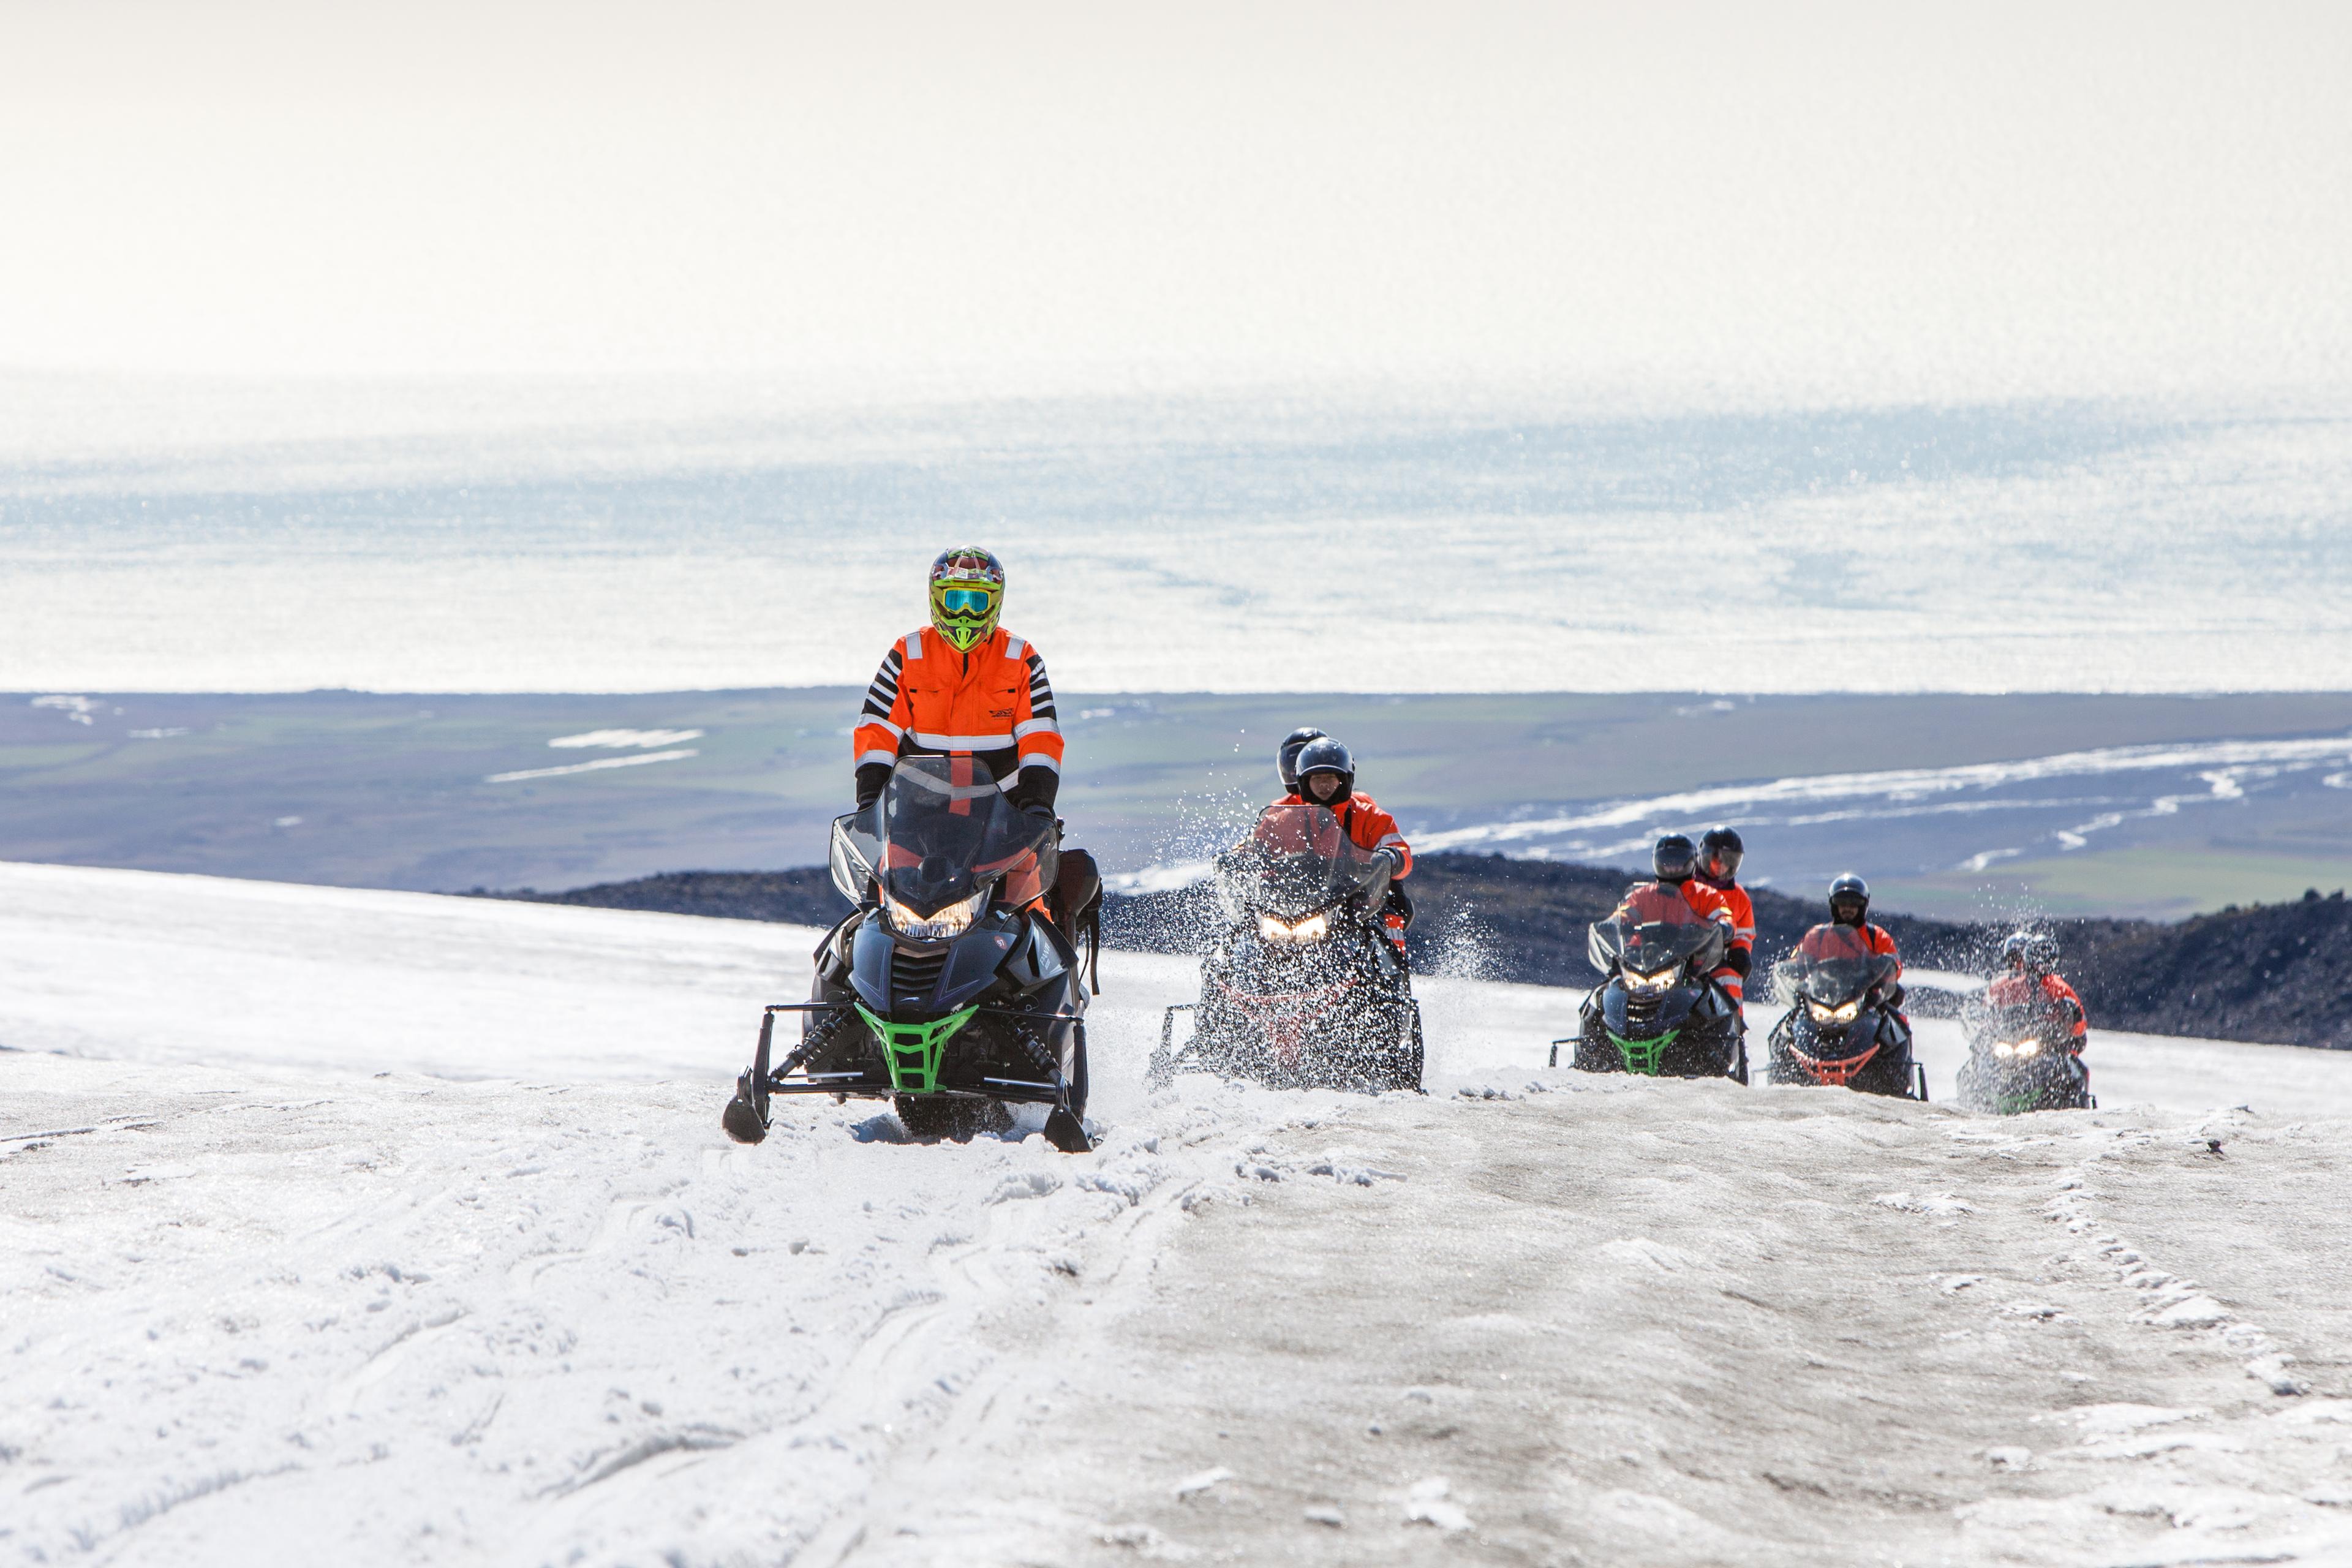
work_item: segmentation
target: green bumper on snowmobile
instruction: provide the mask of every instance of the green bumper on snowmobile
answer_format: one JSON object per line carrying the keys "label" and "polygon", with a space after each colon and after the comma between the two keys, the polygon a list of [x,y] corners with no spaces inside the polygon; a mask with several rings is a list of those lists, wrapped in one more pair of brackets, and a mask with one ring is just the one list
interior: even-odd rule
{"label": "green bumper on snowmobile", "polygon": [[1619,1050],[1627,1072],[1657,1077],[1661,1071],[1663,1055],[1684,1030],[1678,1027],[1652,1039],[1637,1041],[1628,1039],[1604,1028],[1604,1032]]}
{"label": "green bumper on snowmobile", "polygon": [[940,1065],[946,1045],[980,1010],[976,1003],[937,1020],[921,1024],[897,1024],[879,1017],[861,1004],[853,1004],[882,1047],[895,1093],[927,1094],[937,1089]]}

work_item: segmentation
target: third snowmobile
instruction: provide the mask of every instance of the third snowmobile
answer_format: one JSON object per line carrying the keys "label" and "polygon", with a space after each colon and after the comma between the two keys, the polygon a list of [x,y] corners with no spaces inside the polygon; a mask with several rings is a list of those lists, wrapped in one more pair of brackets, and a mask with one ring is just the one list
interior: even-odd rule
{"label": "third snowmobile", "polygon": [[[1406,967],[1384,932],[1380,911],[1394,860],[1355,845],[1336,814],[1321,805],[1289,803],[1265,808],[1248,839],[1219,858],[1214,885],[1227,928],[1202,962],[1202,1000],[1169,1008],[1148,1075],[1156,1087],[1181,1069],[1199,1068],[1279,1086],[1420,1090],[1424,1056],[1420,1014]],[[1175,1038],[1177,1014],[1193,1013],[1191,1036],[1180,1045]]]}

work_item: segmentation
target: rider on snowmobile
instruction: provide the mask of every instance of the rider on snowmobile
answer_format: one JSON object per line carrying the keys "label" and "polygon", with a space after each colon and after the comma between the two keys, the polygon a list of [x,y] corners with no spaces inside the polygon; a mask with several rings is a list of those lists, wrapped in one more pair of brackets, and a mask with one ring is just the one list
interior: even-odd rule
{"label": "rider on snowmobile", "polygon": [[1896,958],[1883,1000],[1887,1007],[1898,1010],[1906,992],[1899,983],[1901,965],[1896,944],[1888,931],[1866,920],[1871,897],[1866,883],[1857,875],[1850,872],[1834,879],[1829,889],[1828,900],[1832,924],[1854,928],[1870,952]]}
{"label": "rider on snowmobile", "polygon": [[1736,878],[1744,856],[1744,845],[1738,833],[1726,825],[1709,829],[1701,838],[1696,879],[1719,893],[1733,918],[1734,932],[1724,963],[1716,977],[1728,995],[1744,1009],[1744,981],[1752,971],[1752,956],[1756,928],[1752,900]]}
{"label": "rider on snowmobile", "polygon": [[[1394,862],[1381,913],[1384,931],[1402,960],[1405,952],[1404,936],[1413,916],[1412,902],[1399,884],[1412,872],[1412,853],[1394,819],[1370,796],[1354,791],[1356,767],[1350,751],[1339,741],[1318,732],[1294,754],[1294,791],[1278,805],[1321,805],[1335,813],[1352,841],[1360,847],[1389,858]],[[1285,741],[1284,752],[1288,754],[1290,741]]]}
{"label": "rider on snowmobile", "polygon": [[869,689],[853,741],[857,803],[862,809],[879,795],[901,755],[926,754],[975,757],[987,765],[1015,805],[1034,815],[1052,815],[1065,749],[1049,681],[1037,649],[998,626],[1005,582],[1003,567],[989,551],[954,548],[936,557],[928,577],[931,623],[893,643]]}
{"label": "rider on snowmobile", "polygon": [[2046,934],[2019,930],[2005,941],[2002,952],[2008,972],[1990,981],[1985,999],[1993,1006],[2017,1006],[2039,999],[2058,1014],[2066,1027],[2068,1049],[2079,1056],[2086,1040],[2086,1014],[2079,995],[2067,982],[2054,972],[2058,952],[2056,942]]}
{"label": "rider on snowmobile", "polygon": [[[1632,886],[1613,913],[1640,924],[1660,918],[1656,910],[1643,907],[1654,900],[1677,898],[1700,915],[1717,921],[1723,926],[1727,952],[1737,929],[1734,912],[1722,892],[1698,876],[1697,847],[1686,835],[1671,833],[1657,839],[1653,851],[1654,881]],[[1709,976],[1721,985],[1727,979],[1734,984],[1724,986],[1736,1004],[1740,994],[1736,984],[1744,971],[1734,969],[1727,961]]]}
{"label": "rider on snowmobile", "polygon": [[[1052,824],[1064,749],[1051,687],[1038,650],[998,626],[1005,582],[1003,565],[988,550],[958,547],[940,553],[929,572],[929,624],[894,642],[868,690],[853,739],[856,803],[861,812],[881,795],[900,757],[927,754],[974,760],[986,767],[1015,807]],[[1061,858],[1059,895],[1071,910],[1066,927],[1091,896],[1087,885],[1096,873],[1084,851],[1066,851]],[[1024,906],[1046,893],[1034,871],[1025,878],[1009,875],[1000,888],[1006,901]]]}

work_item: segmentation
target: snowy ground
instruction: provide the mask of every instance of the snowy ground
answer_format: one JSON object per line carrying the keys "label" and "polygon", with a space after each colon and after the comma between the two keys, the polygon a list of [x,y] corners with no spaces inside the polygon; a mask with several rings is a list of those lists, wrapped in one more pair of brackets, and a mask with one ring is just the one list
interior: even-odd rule
{"label": "snowy ground", "polygon": [[[1431,1097],[1265,1094],[1193,1079],[1150,1097],[1139,1077],[1162,1004],[1191,994],[1181,961],[1114,956],[1096,1029],[1098,1152],[1066,1158],[1034,1137],[914,1146],[875,1108],[790,1106],[761,1149],[725,1144],[715,1115],[765,1001],[792,994],[813,932],[733,922],[79,869],[0,868],[0,1563],[699,1563],[1234,1561],[2135,1563],[2340,1561],[2352,1551],[2351,1267],[2340,1150],[2352,1111],[2352,1058],[2283,1048],[2102,1037],[2095,1047],[2101,1111],[1997,1121],[1829,1092],[1591,1080],[1539,1067],[1574,994],[1431,981]],[[1940,1095],[1958,1048],[1949,1025],[1922,1030]]]}

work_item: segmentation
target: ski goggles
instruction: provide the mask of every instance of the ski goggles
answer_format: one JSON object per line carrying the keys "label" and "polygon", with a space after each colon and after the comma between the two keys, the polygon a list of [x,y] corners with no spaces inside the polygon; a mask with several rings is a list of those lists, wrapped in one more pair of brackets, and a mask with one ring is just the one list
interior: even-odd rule
{"label": "ski goggles", "polygon": [[985,588],[948,588],[938,591],[938,603],[943,613],[985,615],[993,608],[996,596],[995,590]]}

